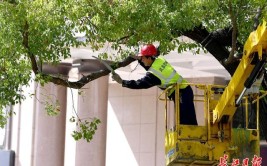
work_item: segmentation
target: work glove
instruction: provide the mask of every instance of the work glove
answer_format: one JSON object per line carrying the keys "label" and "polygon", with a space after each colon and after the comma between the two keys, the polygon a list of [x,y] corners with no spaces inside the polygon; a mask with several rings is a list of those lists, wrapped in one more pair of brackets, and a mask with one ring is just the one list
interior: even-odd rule
{"label": "work glove", "polygon": [[116,73],[113,73],[112,75],[113,81],[114,79],[117,83],[122,84],[122,80],[120,76]]}

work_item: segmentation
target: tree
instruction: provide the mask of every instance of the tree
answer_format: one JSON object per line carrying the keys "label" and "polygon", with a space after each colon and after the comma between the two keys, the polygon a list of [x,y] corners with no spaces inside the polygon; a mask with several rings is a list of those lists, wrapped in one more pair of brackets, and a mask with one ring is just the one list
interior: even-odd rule
{"label": "tree", "polygon": [[[249,34],[252,30],[255,22],[254,18],[261,20],[267,16],[265,0],[194,0],[178,1],[170,0],[166,1],[162,0],[145,1],[141,0],[108,0],[98,1],[94,0],[90,1],[82,0],[71,1],[65,0],[53,0],[49,1],[39,0],[32,1],[28,0],[1,0],[0,5],[0,76],[1,80],[0,85],[1,89],[0,106],[2,109],[9,104],[13,104],[21,102],[25,97],[21,91],[20,86],[27,86],[31,78],[31,71],[35,74],[35,81],[42,83],[50,82],[68,87],[79,89],[89,82],[110,73],[107,69],[103,68],[103,70],[86,75],[76,82],[70,82],[59,75],[50,75],[43,72],[42,69],[43,64],[57,65],[64,58],[70,57],[70,47],[76,47],[90,45],[93,50],[97,50],[102,47],[107,43],[118,52],[116,58],[111,65],[114,69],[128,65],[134,60],[129,55],[134,54],[140,44],[156,42],[160,43],[160,50],[163,55],[171,50],[175,50],[180,53],[186,50],[195,50],[197,53],[200,49],[204,49],[211,53],[225,68],[231,74],[233,74],[239,62],[238,60],[242,54],[243,45]],[[186,43],[179,40],[179,36],[187,36],[196,42]],[[75,33],[84,33],[86,40],[82,41],[76,40]],[[1,127],[5,124],[6,116],[1,110],[0,115]],[[100,55],[104,58],[112,57],[112,55],[104,54]],[[263,83],[264,87],[266,88],[265,80],[267,80],[267,75]]]}

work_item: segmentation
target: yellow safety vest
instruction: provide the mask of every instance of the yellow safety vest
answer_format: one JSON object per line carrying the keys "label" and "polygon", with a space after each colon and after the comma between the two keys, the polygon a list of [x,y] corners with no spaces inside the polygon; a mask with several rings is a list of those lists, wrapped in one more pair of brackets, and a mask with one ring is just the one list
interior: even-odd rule
{"label": "yellow safety vest", "polygon": [[[164,88],[164,89],[173,84],[178,83],[187,83],[187,80],[183,79],[183,77],[176,72],[176,71],[163,57],[159,56],[160,57],[156,58],[152,65],[149,69],[148,72],[152,73],[153,74],[161,80],[161,85],[157,86],[160,88]],[[185,84],[181,84],[180,87],[180,89],[183,89],[187,87],[189,85]]]}

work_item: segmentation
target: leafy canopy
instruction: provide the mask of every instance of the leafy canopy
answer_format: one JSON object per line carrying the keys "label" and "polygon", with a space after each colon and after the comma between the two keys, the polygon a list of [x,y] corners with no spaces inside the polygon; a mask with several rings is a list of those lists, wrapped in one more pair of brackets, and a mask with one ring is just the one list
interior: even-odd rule
{"label": "leafy canopy", "polygon": [[[123,58],[133,49],[138,49],[139,44],[156,42],[160,43],[161,51],[166,52],[173,50],[182,51],[186,49],[192,49],[199,46],[198,44],[191,45],[178,40],[178,37],[182,35],[184,31],[190,30],[197,26],[201,25],[210,31],[232,26],[233,20],[230,18],[236,18],[238,33],[239,31],[238,39],[242,44],[251,31],[256,11],[258,8],[262,8],[262,16],[266,18],[266,0],[186,0],[182,1],[168,0],[154,0],[150,1],[140,0],[43,0],[4,0],[0,2],[0,80],[0,110],[3,110],[7,105],[21,102],[25,97],[21,87],[27,86],[33,77],[31,77],[33,71],[36,76],[34,80],[44,83],[51,80],[42,74],[42,63],[58,63],[62,59],[70,57],[70,48],[89,45],[96,50],[100,48],[107,43],[111,44]],[[3,111],[0,111],[0,126],[4,126],[6,116]],[[86,41],[78,41],[75,35],[78,33],[84,33]],[[122,44],[127,47],[121,47]]]}

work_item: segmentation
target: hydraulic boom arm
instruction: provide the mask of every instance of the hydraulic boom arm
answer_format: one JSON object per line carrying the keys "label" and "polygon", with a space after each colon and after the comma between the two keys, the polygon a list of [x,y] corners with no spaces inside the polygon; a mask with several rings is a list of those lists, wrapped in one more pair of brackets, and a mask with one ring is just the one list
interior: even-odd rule
{"label": "hydraulic boom arm", "polygon": [[239,65],[231,80],[228,85],[224,91],[215,108],[213,111],[213,123],[220,122],[223,118],[223,121],[227,121],[227,122],[231,120],[236,110],[237,106],[240,102],[246,90],[250,88],[261,71],[264,66],[267,50],[267,30],[266,23],[264,20],[261,25],[259,25],[257,29],[251,33],[244,46],[243,56]]}

